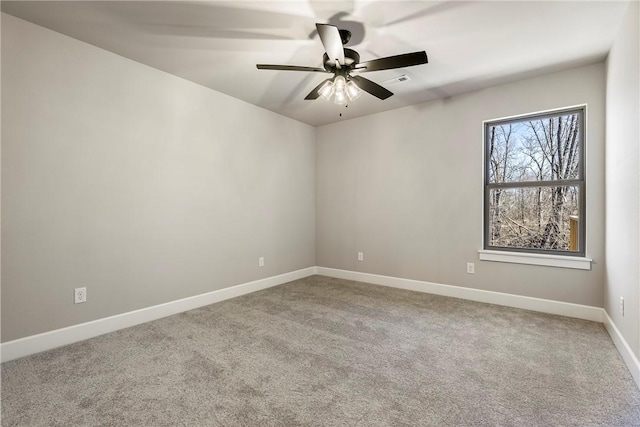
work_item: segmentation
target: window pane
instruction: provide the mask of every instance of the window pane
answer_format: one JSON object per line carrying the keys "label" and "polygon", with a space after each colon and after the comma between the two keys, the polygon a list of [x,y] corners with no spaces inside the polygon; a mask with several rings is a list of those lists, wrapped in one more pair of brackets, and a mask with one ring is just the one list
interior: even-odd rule
{"label": "window pane", "polygon": [[533,187],[493,189],[489,190],[489,223],[488,238],[490,246],[499,247],[575,251],[579,250],[578,237],[579,187],[575,186],[559,187]]}
{"label": "window pane", "polygon": [[580,179],[579,173],[580,151],[580,127],[581,114],[576,113],[553,116],[542,119],[524,119],[518,122],[489,125],[487,131],[489,183]]}

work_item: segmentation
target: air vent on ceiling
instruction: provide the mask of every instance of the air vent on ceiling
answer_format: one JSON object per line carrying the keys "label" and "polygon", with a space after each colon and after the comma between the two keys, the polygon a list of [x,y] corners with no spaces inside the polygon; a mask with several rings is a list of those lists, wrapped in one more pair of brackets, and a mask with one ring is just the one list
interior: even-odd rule
{"label": "air vent on ceiling", "polygon": [[387,81],[382,82],[383,85],[392,85],[406,82],[410,80],[409,76],[408,76],[404,74],[403,75],[397,76],[391,79],[385,80]]}

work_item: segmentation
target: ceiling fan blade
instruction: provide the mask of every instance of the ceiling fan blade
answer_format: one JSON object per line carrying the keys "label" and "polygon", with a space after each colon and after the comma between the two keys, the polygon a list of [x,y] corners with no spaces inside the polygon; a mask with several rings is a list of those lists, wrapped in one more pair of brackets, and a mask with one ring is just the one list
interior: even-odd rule
{"label": "ceiling fan blade", "polygon": [[350,77],[356,84],[359,88],[373,95],[382,100],[387,99],[394,94],[390,91],[374,82],[363,77],[357,75]]}
{"label": "ceiling fan blade", "polygon": [[355,69],[364,72],[400,68],[424,64],[428,63],[427,55],[425,51],[420,51],[377,59],[360,63],[356,65]]}
{"label": "ceiling fan blade", "polygon": [[322,24],[316,23],[316,27],[321,40],[327,54],[330,60],[337,61],[340,65],[344,65],[345,62],[344,57],[344,50],[341,37],[338,28],[332,25]]}
{"label": "ceiling fan blade", "polygon": [[313,100],[317,99],[320,95],[319,93],[319,89],[327,82],[331,80],[331,78],[327,79],[323,81],[312,90],[304,99],[307,100]]}
{"label": "ceiling fan blade", "polygon": [[257,69],[276,70],[296,71],[319,72],[329,72],[323,68],[315,67],[298,66],[286,65],[279,65],[261,64],[257,64]]}

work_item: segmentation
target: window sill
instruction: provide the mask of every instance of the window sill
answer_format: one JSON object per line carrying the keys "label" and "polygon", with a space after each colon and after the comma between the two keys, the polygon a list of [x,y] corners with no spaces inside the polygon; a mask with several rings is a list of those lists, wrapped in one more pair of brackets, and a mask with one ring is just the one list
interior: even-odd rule
{"label": "window sill", "polygon": [[592,259],[583,257],[579,257],[556,255],[539,254],[501,251],[479,250],[479,260],[523,264],[565,268],[587,270],[591,270]]}

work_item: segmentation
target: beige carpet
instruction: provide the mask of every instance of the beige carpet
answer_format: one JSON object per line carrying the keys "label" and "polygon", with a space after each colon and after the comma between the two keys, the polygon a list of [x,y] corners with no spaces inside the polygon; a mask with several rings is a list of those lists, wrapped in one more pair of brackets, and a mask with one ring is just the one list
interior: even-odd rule
{"label": "beige carpet", "polygon": [[2,426],[181,426],[292,425],[355,426],[400,425],[471,426],[640,426],[640,393],[602,325],[591,322],[316,276],[4,364],[2,368]]}

